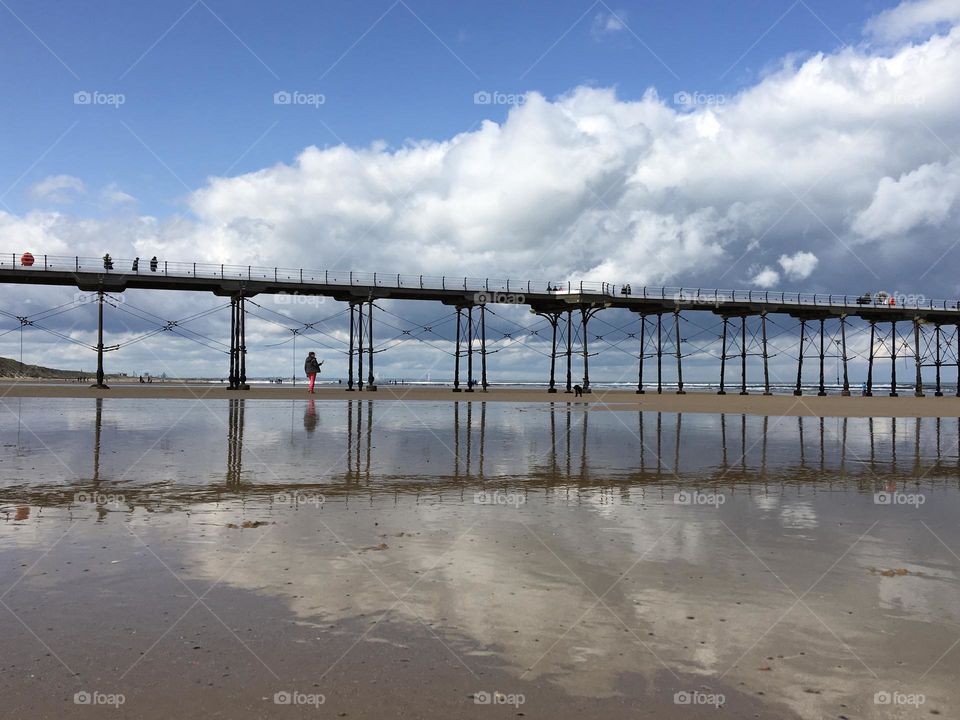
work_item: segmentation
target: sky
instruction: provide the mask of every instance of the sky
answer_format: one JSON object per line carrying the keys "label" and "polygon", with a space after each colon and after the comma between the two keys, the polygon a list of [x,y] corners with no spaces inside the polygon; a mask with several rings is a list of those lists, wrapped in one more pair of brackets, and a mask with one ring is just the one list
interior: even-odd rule
{"label": "sky", "polygon": [[[960,0],[857,1],[523,2],[167,2],[0,0],[0,154],[0,252],[160,257],[171,260],[562,281],[582,279],[634,284],[860,293],[877,290],[952,299],[959,296],[960,186]],[[109,358],[114,370],[218,375],[226,361],[215,350],[165,335],[122,348]],[[256,321],[250,327],[253,374],[290,374],[290,331]],[[34,328],[26,332],[24,360],[62,367],[89,366],[89,351]],[[171,320],[219,303],[214,298],[128,293],[125,301]],[[71,300],[68,291],[4,286],[0,291],[7,312],[24,315]],[[400,348],[379,358],[387,376],[450,375],[447,361],[421,363],[423,348]],[[86,305],[48,324],[79,343],[90,344],[94,315]],[[496,358],[504,375],[520,376],[538,353],[535,335]],[[148,326],[117,310],[107,324],[118,344],[136,337]],[[338,312],[333,306],[282,306],[263,298],[295,324]],[[343,316],[329,321],[333,375],[340,374]],[[437,307],[388,306],[415,324],[440,314]],[[632,361],[601,354],[593,365],[614,379]],[[222,312],[198,320],[197,331],[226,339]],[[0,336],[0,355],[19,357],[19,331]],[[503,312],[510,322],[530,327],[535,318]]]}

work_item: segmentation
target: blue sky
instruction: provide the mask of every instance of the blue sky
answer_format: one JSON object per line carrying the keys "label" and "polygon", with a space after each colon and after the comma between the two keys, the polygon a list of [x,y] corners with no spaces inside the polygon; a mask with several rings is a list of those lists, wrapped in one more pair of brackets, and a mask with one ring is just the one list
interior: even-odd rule
{"label": "blue sky", "polygon": [[[482,119],[504,120],[507,107],[473,104],[474,92],[520,93],[536,90],[551,98],[580,85],[616,87],[621,98],[639,98],[649,86],[668,98],[680,90],[727,94],[752,83],[769,64],[792,52],[803,56],[857,42],[865,19],[894,3],[773,0],[590,3],[581,1],[458,3],[418,0],[361,2],[230,2],[215,0],[145,3],[5,0],[0,10],[1,81],[5,90],[0,108],[0,188],[16,184],[3,199],[17,213],[34,205],[28,189],[44,177],[61,174],[79,177],[91,188],[113,185],[141,200],[140,212],[159,215],[181,210],[183,197],[212,175],[237,174],[288,161],[306,146],[365,145],[380,139],[395,147],[410,139],[442,139],[475,128]],[[326,102],[317,109],[273,105],[273,93],[280,90],[323,94]],[[84,90],[124,94],[121,107],[73,105],[73,93]],[[90,197],[78,207],[91,215],[102,211]]]}

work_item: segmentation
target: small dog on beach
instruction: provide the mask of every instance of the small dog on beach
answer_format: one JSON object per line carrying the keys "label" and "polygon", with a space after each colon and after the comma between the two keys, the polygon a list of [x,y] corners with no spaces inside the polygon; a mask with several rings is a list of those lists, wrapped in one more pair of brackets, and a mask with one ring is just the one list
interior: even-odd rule
{"label": "small dog on beach", "polygon": [[573,389],[575,393],[575,397],[582,397],[583,393],[583,389],[581,385],[574,385]]}

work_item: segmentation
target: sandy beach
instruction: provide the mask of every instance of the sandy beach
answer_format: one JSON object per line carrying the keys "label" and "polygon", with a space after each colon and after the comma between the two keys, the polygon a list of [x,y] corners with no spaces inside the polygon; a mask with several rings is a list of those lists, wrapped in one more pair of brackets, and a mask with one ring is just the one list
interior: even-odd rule
{"label": "sandy beach", "polygon": [[383,385],[373,392],[349,392],[342,386],[322,386],[311,397],[303,386],[253,386],[248,391],[230,391],[224,385],[165,383],[140,384],[128,383],[113,383],[109,390],[97,390],[84,384],[68,383],[50,383],[0,382],[0,398],[94,398],[98,397],[144,399],[213,399],[288,400],[312,398],[319,401],[333,400],[366,399],[409,402],[428,401],[543,403],[586,403],[591,410],[624,409],[690,413],[728,413],[771,416],[816,417],[960,417],[960,398],[953,396],[934,397],[932,393],[920,398],[903,393],[898,397],[876,395],[872,397],[852,396],[781,395],[765,396],[758,394],[743,396],[732,393],[723,396],[706,392],[690,392],[684,395],[649,392],[639,395],[632,391],[597,389],[590,394],[577,398],[562,391],[550,395],[545,389],[490,388],[487,392],[453,392],[452,388]]}

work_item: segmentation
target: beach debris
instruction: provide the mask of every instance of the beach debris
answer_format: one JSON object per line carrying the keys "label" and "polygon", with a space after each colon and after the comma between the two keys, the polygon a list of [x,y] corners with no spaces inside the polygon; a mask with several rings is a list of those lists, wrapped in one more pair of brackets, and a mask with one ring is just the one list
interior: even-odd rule
{"label": "beach debris", "polygon": [[875,567],[869,568],[871,574],[879,574],[885,577],[891,577],[912,575],[920,577],[925,574],[922,572],[912,572],[905,568],[883,569],[879,569]]}
{"label": "beach debris", "polygon": [[233,529],[246,529],[257,528],[261,526],[271,524],[266,521],[256,521],[246,520],[239,524],[233,523],[227,523],[225,527]]}
{"label": "beach debris", "polygon": [[389,549],[389,546],[385,543],[381,543],[374,546],[368,546],[360,549],[360,552],[371,551],[380,551]]}

